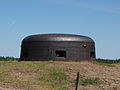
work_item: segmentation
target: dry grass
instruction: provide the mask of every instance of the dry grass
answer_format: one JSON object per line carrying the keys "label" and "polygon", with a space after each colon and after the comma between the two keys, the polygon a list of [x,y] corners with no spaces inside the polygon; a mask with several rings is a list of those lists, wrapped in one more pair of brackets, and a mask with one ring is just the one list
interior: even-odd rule
{"label": "dry grass", "polygon": [[[39,62],[26,62],[8,61],[1,61],[0,64],[0,87],[5,88],[7,88],[13,90],[75,90],[75,82],[77,72],[80,72],[80,82],[79,89],[82,90],[120,90],[120,64],[113,64],[113,66],[106,65],[93,62],[86,62],[88,61],[82,62],[69,62],[57,61]],[[81,82],[81,81],[83,80],[84,81],[83,86]],[[102,83],[99,83],[100,80]]]}

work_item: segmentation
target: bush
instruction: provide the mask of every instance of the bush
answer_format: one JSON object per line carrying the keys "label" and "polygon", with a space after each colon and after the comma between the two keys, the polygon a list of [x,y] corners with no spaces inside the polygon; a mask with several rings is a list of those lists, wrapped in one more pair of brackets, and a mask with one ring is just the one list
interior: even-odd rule
{"label": "bush", "polygon": [[0,61],[18,61],[19,59],[20,58],[11,57],[7,56],[9,57],[0,56]]}
{"label": "bush", "polygon": [[95,60],[98,62],[111,64],[117,63],[120,63],[120,59],[103,59],[99,58]]}

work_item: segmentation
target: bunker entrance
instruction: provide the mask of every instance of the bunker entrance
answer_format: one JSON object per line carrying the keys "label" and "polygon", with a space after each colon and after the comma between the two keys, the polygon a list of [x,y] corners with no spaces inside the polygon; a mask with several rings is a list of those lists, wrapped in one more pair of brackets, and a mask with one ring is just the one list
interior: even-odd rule
{"label": "bunker entrance", "polygon": [[66,58],[66,51],[56,51],[56,57],[61,57]]}

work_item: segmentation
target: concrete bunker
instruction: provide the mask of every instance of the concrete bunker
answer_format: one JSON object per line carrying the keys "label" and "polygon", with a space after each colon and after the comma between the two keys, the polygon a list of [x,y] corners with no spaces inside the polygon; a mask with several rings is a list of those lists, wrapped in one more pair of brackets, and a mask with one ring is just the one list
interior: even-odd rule
{"label": "concrete bunker", "polygon": [[33,61],[31,60],[36,61],[41,60],[39,61],[50,60],[68,60],[72,61],[77,60],[77,61],[82,60],[91,60],[96,58],[95,49],[95,45],[94,41],[90,38],[85,36],[80,35],[68,34],[39,34],[37,35],[33,35],[27,36],[27,37],[23,39],[21,47],[21,51],[20,60],[24,60],[29,61],[27,60]]}

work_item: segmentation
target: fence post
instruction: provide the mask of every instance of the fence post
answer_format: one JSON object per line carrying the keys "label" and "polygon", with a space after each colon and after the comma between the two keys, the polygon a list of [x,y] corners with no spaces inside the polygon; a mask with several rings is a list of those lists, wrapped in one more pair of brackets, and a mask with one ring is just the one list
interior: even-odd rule
{"label": "fence post", "polygon": [[79,72],[77,72],[76,84],[76,89],[74,90],[78,90],[79,78]]}

